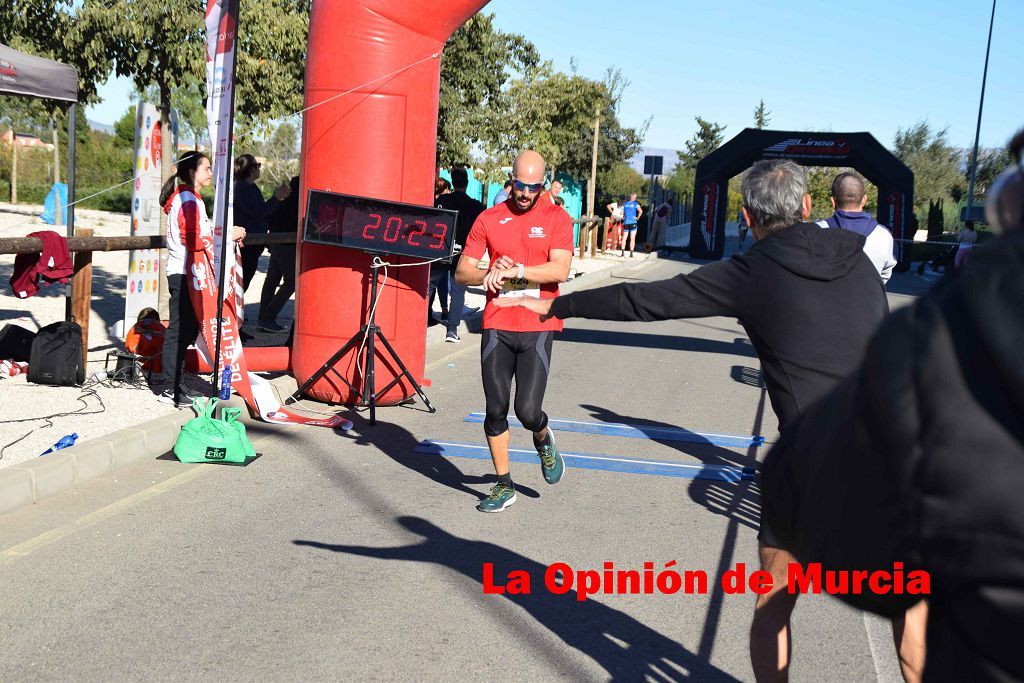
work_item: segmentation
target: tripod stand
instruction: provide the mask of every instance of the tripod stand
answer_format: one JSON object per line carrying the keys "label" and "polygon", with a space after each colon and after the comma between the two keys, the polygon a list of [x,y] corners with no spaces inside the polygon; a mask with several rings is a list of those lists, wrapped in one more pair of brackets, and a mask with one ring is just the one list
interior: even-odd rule
{"label": "tripod stand", "polygon": [[[369,319],[322,367],[307,380],[285,401],[286,405],[291,402],[297,401],[306,390],[326,375],[343,356],[354,347],[358,348],[365,337],[366,343],[366,355],[363,376],[365,380],[364,390],[360,391],[344,377],[339,375],[343,382],[359,397],[361,404],[370,407],[370,425],[376,425],[375,413],[378,395],[385,393],[406,377],[431,414],[436,411],[423,391],[379,327],[375,323],[376,305],[378,286],[378,270],[384,266],[372,265]],[[378,392],[375,386],[375,368],[376,342],[378,338],[402,372]]]}

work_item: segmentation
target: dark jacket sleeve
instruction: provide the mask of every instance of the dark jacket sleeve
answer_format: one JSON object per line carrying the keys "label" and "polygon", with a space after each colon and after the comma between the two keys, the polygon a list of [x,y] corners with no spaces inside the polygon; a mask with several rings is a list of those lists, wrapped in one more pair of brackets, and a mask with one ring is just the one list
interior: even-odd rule
{"label": "dark jacket sleeve", "polygon": [[234,210],[236,215],[240,215],[245,222],[235,221],[236,223],[248,229],[259,230],[266,230],[268,225],[268,218],[278,205],[278,199],[272,196],[270,200],[264,200],[261,192],[257,186],[251,183],[239,182],[236,186],[234,201]]}
{"label": "dark jacket sleeve", "polygon": [[559,318],[579,317],[593,319],[629,321],[648,321],[715,316],[739,316],[748,272],[746,264],[740,258],[706,265],[689,274],[651,283],[631,283],[577,292],[557,297],[552,305],[551,314]]}

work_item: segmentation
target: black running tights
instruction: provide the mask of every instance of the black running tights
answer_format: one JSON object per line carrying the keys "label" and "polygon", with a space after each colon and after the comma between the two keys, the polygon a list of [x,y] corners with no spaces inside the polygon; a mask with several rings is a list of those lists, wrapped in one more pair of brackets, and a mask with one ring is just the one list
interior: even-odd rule
{"label": "black running tights", "polygon": [[548,418],[541,409],[548,379],[553,335],[553,331],[531,332],[511,332],[502,330],[484,329],[482,336],[481,359],[482,375],[486,404],[485,434],[492,437],[499,436],[508,430],[507,418],[510,401],[512,378],[516,380],[515,413],[526,429],[536,433],[546,429]]}

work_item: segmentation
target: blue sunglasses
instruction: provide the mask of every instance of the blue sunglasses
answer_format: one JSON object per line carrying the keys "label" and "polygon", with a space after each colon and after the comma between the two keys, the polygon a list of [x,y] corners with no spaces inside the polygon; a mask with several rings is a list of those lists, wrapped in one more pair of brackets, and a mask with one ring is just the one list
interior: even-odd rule
{"label": "blue sunglasses", "polygon": [[528,191],[532,193],[538,192],[544,189],[544,182],[529,184],[523,182],[515,178],[512,179],[514,188],[519,191]]}

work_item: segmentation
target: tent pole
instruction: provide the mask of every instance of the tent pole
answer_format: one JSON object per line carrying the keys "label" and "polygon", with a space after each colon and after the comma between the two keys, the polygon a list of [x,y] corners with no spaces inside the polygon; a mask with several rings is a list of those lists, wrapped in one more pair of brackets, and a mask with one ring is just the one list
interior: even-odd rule
{"label": "tent pole", "polygon": [[[76,130],[77,104],[72,102],[69,109],[69,120],[68,127],[69,131],[68,154],[68,188],[67,199],[68,205],[66,226],[67,226],[67,237],[74,237],[75,201],[76,166]],[[66,290],[66,321],[72,321],[72,287],[70,284]]]}

